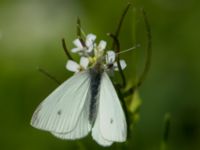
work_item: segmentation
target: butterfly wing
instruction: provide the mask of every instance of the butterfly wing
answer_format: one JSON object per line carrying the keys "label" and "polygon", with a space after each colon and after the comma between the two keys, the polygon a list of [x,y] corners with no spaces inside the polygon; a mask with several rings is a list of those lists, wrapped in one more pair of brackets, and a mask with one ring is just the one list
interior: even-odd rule
{"label": "butterfly wing", "polygon": [[87,97],[84,105],[79,118],[76,126],[71,132],[65,133],[60,133],[52,132],[52,134],[58,138],[63,139],[72,139],[70,140],[74,139],[72,140],[77,139],[79,139],[86,136],[90,131],[91,129],[91,125],[89,121],[89,114],[90,98],[90,94],[88,94],[88,97]]}
{"label": "butterfly wing", "polygon": [[107,74],[107,73],[104,72],[102,76],[102,79],[100,87],[99,107],[100,131],[102,135],[103,138],[109,141],[111,141],[122,142],[126,140],[127,132],[127,126],[125,116],[118,97],[113,85]]}
{"label": "butterfly wing", "polygon": [[92,136],[93,138],[99,145],[104,146],[108,146],[112,145],[113,142],[111,141],[106,140],[102,135],[100,128],[100,119],[99,114],[98,112],[97,117],[95,121],[94,127],[92,129]]}
{"label": "butterfly wing", "polygon": [[84,107],[85,102],[89,94],[90,80],[89,75],[87,71],[83,71],[85,72],[80,72],[74,75],[62,84],[45,99],[38,107],[34,113],[31,120],[31,125],[36,128],[56,133],[67,133],[75,129],[77,125],[79,117],[80,117]]}

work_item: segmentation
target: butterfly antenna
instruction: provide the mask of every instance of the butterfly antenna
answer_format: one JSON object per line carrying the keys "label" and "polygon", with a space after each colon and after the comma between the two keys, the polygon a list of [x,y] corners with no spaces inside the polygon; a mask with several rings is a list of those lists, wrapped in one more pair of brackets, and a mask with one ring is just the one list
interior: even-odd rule
{"label": "butterfly antenna", "polygon": [[128,52],[134,50],[139,47],[140,47],[140,44],[137,44],[137,45],[130,48],[117,53],[116,52],[117,55]]}
{"label": "butterfly antenna", "polygon": [[59,85],[62,83],[60,81],[56,79],[56,77],[52,75],[45,70],[39,67],[38,66],[37,70],[44,75]]}

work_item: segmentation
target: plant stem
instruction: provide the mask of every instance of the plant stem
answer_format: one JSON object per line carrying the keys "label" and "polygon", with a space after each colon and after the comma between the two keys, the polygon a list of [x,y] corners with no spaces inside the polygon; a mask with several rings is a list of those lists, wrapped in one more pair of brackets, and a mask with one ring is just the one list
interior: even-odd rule
{"label": "plant stem", "polygon": [[66,45],[65,40],[66,39],[62,38],[62,43],[63,49],[65,53],[68,58],[68,59],[73,60],[74,60],[70,54],[68,50]]}

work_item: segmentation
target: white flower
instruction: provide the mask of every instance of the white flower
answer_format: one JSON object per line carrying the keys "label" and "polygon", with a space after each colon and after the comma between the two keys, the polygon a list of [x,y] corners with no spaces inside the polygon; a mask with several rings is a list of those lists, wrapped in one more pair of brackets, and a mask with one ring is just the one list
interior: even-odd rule
{"label": "white flower", "polygon": [[[125,61],[126,60],[122,60],[118,61],[120,62],[121,69],[124,70],[125,69],[127,65]],[[115,71],[119,71],[119,69],[116,61],[113,66]]]}
{"label": "white flower", "polygon": [[114,51],[107,51],[106,59],[106,63],[109,64],[113,64],[115,61],[115,56],[116,58],[115,54],[116,55]]}
{"label": "white flower", "polygon": [[95,49],[94,54],[95,52],[95,57],[97,58],[101,57],[104,53],[105,48],[106,48],[107,43],[108,42],[101,40],[98,45],[97,47],[95,43]]}
{"label": "white flower", "polygon": [[[107,51],[106,58],[106,65],[108,66],[109,69],[117,71],[119,70],[117,63],[115,60],[116,58],[116,53],[113,51]],[[122,70],[126,68],[127,65],[126,64],[125,60],[120,60],[120,65],[122,69]],[[111,65],[111,68],[109,68],[110,67]]]}
{"label": "white flower", "polygon": [[73,41],[73,42],[76,47],[71,50],[73,53],[78,53],[83,54],[92,52],[92,51],[94,47],[94,42],[96,38],[96,35],[92,34],[88,34],[86,37],[85,45],[82,44],[80,40],[79,38],[78,40],[78,38]]}
{"label": "white flower", "polygon": [[102,39],[99,43],[99,45],[97,47],[98,50],[101,51],[105,50],[106,46],[107,46],[107,42],[103,40]]}
{"label": "white flower", "polygon": [[76,47],[71,50],[73,53],[77,53],[85,50],[85,48],[82,44],[80,40],[81,39],[75,39],[73,42]]}
{"label": "white flower", "polygon": [[84,57],[81,57],[80,62],[80,64],[79,64],[76,62],[72,60],[68,60],[66,65],[66,69],[68,70],[76,73],[82,71],[82,70],[86,70],[89,64],[89,62],[88,58]]}
{"label": "white flower", "polygon": [[[98,61],[103,61],[105,57],[105,62],[102,62],[107,70],[112,72],[114,71],[118,71],[119,69],[116,59],[116,54],[113,50],[107,51],[106,55],[105,52],[104,54],[107,44],[107,42],[103,40],[100,41],[98,45],[95,43],[96,37],[96,35],[90,33],[90,34],[87,35],[85,40],[83,44],[79,39],[75,39],[73,42],[76,47],[72,49],[73,54],[74,53],[78,53],[81,56],[80,63],[79,65],[77,62],[70,60],[67,63],[66,67],[69,71],[76,72],[87,69],[90,62],[90,64],[91,66],[96,64],[95,63]],[[122,70],[126,68],[127,65],[126,64],[125,60],[120,60],[119,62]]]}
{"label": "white flower", "polygon": [[92,52],[92,51],[94,47],[94,42],[96,38],[96,35],[92,34],[88,34],[86,37],[86,39],[85,43],[87,48],[87,52],[89,53]]}

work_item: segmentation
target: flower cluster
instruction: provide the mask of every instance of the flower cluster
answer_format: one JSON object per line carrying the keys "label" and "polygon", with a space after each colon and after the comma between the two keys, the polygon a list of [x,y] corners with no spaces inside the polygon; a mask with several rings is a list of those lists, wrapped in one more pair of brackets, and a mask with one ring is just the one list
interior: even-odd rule
{"label": "flower cluster", "polygon": [[[100,60],[104,67],[104,70],[111,71],[118,71],[118,66],[116,60],[116,56],[117,54],[112,50],[106,50],[107,42],[103,40],[101,40],[97,45],[95,41],[96,39],[96,35],[92,34],[88,34],[84,42],[82,41],[78,38],[73,41],[73,42],[75,46],[76,47],[71,50],[72,53],[78,53],[80,56],[80,62],[78,63],[72,60],[68,60],[67,64],[66,65],[67,70],[71,71],[76,73],[89,68],[93,66]],[[120,65],[122,69],[122,70],[126,67],[126,63],[124,60],[120,60]]]}

